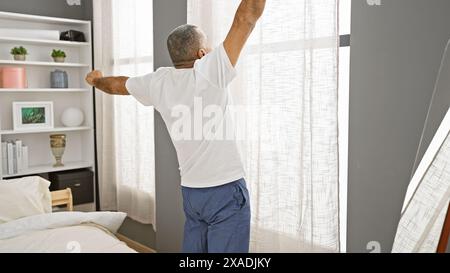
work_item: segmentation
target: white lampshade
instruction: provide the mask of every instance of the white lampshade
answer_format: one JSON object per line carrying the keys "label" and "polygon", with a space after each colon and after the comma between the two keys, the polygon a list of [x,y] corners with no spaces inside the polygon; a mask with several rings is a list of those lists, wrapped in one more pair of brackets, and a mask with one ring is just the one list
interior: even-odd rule
{"label": "white lampshade", "polygon": [[66,109],[63,113],[61,117],[61,121],[65,127],[77,127],[83,124],[84,120],[84,114],[81,109],[71,107],[71,108]]}

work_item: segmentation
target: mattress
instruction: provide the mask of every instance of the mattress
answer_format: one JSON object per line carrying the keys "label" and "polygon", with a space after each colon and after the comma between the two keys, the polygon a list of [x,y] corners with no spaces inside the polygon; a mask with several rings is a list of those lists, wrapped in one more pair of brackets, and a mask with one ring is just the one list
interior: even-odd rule
{"label": "mattress", "polygon": [[124,243],[116,238],[113,234],[117,231],[123,221],[123,215],[118,213],[95,212],[95,213],[61,212],[32,216],[16,220],[0,225],[0,253],[137,253]]}

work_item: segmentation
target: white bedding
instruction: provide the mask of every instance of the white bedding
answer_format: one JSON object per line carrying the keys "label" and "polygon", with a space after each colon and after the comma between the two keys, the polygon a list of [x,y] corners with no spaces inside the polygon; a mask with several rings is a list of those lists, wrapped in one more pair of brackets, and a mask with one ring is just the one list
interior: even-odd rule
{"label": "white bedding", "polygon": [[10,180],[0,180],[0,224],[21,218],[34,215],[48,213],[52,212],[51,199],[51,194],[49,190],[50,182],[39,177],[27,177],[25,178]]}
{"label": "white bedding", "polygon": [[94,212],[90,213],[74,212],[60,212],[32,216],[19,219],[4,224],[0,224],[0,253],[14,252],[35,253],[65,253],[69,252],[94,253],[131,253],[136,252],[114,237],[113,233],[116,233],[126,216],[126,213],[112,212]]}

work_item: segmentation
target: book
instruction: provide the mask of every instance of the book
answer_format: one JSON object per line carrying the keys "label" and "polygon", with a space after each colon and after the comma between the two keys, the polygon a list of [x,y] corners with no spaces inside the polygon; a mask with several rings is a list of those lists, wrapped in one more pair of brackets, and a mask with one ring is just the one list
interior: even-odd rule
{"label": "book", "polygon": [[29,167],[29,162],[28,147],[26,146],[22,146],[22,170],[26,171]]}
{"label": "book", "polygon": [[13,148],[13,144],[10,142],[8,142],[7,145],[7,150],[8,172],[9,175],[13,175],[14,173],[14,161]]}
{"label": "book", "polygon": [[15,141],[16,149],[16,155],[16,173],[20,173],[23,169],[22,164],[23,161],[22,156],[22,142],[21,140],[17,140]]}
{"label": "book", "polygon": [[17,147],[15,143],[16,142],[12,142],[13,152],[13,174],[16,174],[18,172],[17,169]]}
{"label": "book", "polygon": [[7,143],[5,142],[1,142],[1,156],[2,168],[2,172],[3,174],[7,174],[8,172],[8,166],[7,149]]}

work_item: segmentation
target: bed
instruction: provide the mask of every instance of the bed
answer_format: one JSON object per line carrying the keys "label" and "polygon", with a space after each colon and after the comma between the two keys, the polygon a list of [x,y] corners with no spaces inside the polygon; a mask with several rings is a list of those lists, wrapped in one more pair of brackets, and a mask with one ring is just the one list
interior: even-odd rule
{"label": "bed", "polygon": [[[116,212],[73,212],[71,189],[53,192],[48,191],[49,182],[39,177],[29,177],[11,181],[0,181],[0,253],[136,253],[137,251],[128,246],[131,241],[125,242],[118,239],[117,232],[126,217],[126,213]],[[52,212],[54,207],[60,207],[65,205],[68,211]]]}

